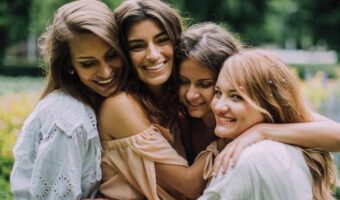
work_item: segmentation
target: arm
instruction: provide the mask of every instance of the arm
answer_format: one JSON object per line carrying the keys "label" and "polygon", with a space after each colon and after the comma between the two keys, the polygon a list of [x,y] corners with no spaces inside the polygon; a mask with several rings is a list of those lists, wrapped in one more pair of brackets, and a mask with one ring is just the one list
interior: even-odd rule
{"label": "arm", "polygon": [[[137,101],[123,93],[122,93],[115,96],[108,98],[103,104],[100,110],[99,117],[99,127],[101,138],[107,139],[111,138],[124,138],[135,135],[147,129],[151,124],[143,110]],[[204,185],[203,177],[202,173],[205,162],[205,155],[194,165],[191,167],[186,167],[184,166],[160,163],[156,162],[155,165],[157,177],[157,181],[159,181],[166,186],[172,188],[185,195],[190,197],[194,196],[196,197],[201,192]],[[178,155],[169,145],[172,151]],[[191,183],[195,182],[195,184]]]}
{"label": "arm", "polygon": [[[27,191],[29,198],[56,199],[61,196],[71,199],[79,199],[82,197],[81,182],[81,175],[82,163],[85,147],[81,144],[84,144],[86,138],[83,138],[82,134],[72,134],[72,139],[56,126],[45,136],[50,136],[43,138],[39,147],[36,153],[36,158],[33,165],[30,180],[30,185]],[[17,170],[17,174],[25,170],[25,163],[17,163],[21,165]],[[24,193],[17,193],[16,196],[19,199],[26,199],[27,198],[20,195]]]}
{"label": "arm", "polygon": [[216,158],[214,166],[214,174],[216,175],[220,169],[225,173],[229,167],[229,165],[234,166],[238,159],[240,153],[248,146],[257,142],[268,139],[286,143],[308,148],[315,148],[327,151],[340,151],[340,124],[327,118],[315,113],[312,113],[313,122],[284,124],[266,124],[264,123],[255,125],[247,130],[241,135],[226,146]]}
{"label": "arm", "polygon": [[183,194],[187,197],[196,199],[201,193],[205,187],[206,182],[203,178],[203,170],[206,160],[208,153],[205,153],[196,160],[190,167],[186,167],[174,165],[156,164],[155,167],[156,167],[157,179],[166,187],[174,188],[177,191]]}
{"label": "arm", "polygon": [[340,124],[327,118],[315,113],[312,113],[313,122],[304,123],[284,124],[265,124],[259,129],[265,139],[269,139],[304,147],[309,148],[315,148],[320,149],[326,151],[340,151]]}

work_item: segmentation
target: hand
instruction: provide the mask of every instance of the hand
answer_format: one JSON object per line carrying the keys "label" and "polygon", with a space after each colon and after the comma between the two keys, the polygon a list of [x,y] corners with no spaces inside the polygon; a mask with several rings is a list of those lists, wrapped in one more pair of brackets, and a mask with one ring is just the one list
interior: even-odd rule
{"label": "hand", "polygon": [[240,154],[244,149],[253,144],[261,141],[266,139],[263,133],[264,133],[264,129],[266,124],[262,123],[263,124],[257,124],[248,129],[239,136],[233,140],[233,141],[226,145],[224,149],[217,155],[214,162],[213,171],[213,176],[216,176],[221,173],[224,174],[230,169],[234,167],[236,164]]}

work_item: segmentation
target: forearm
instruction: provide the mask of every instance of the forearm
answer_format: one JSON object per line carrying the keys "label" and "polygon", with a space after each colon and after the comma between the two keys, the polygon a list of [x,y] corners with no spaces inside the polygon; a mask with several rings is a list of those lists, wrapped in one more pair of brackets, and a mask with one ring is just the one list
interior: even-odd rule
{"label": "forearm", "polygon": [[260,124],[264,138],[291,144],[304,147],[311,148],[315,148],[327,151],[340,151],[340,124],[329,120],[322,120],[324,121],[319,121],[304,123],[282,124]]}
{"label": "forearm", "polygon": [[171,165],[160,164],[156,163],[156,171],[157,179],[168,188],[172,188],[190,198],[197,198],[201,193],[205,187],[206,182],[203,178],[203,171],[208,153],[205,153],[197,159],[190,167]]}

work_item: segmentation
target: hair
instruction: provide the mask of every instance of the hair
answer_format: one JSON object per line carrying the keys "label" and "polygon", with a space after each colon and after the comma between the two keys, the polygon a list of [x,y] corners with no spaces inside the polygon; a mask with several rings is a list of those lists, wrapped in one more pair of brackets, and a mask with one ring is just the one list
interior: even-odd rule
{"label": "hair", "polygon": [[142,81],[138,77],[133,67],[129,54],[128,42],[127,35],[132,26],[139,22],[149,19],[153,20],[160,25],[161,28],[165,30],[169,37],[172,44],[175,45],[176,40],[180,37],[183,29],[183,22],[177,11],[169,5],[159,0],[125,0],[120,6],[116,8],[114,12],[115,18],[119,27],[119,40],[124,48],[124,52],[127,58],[127,60],[132,72],[130,75],[126,89],[126,91],[140,101],[141,105],[147,113],[151,121],[159,123],[168,127],[171,125],[178,111],[176,100],[177,102],[176,94],[174,66],[173,71],[168,81],[163,86],[163,93],[161,97],[156,97]]}
{"label": "hair", "polygon": [[[240,52],[232,56],[226,60],[221,71],[221,75],[233,86],[247,102],[253,106],[264,115],[265,122],[270,123],[289,123],[310,122],[311,118],[299,90],[297,79],[283,62],[267,51],[258,49],[248,49]],[[332,160],[331,153],[322,151],[309,149],[303,149],[304,156],[313,178],[313,199],[320,200],[333,199],[332,192],[335,186],[336,176],[336,167]]]}
{"label": "hair", "polygon": [[210,69],[215,74],[216,80],[223,63],[228,57],[236,53],[242,49],[242,45],[238,38],[230,32],[223,27],[214,23],[210,22],[205,22],[194,25],[187,29],[181,36],[176,46],[176,65],[179,69],[179,64],[186,59],[190,59],[200,63]]}
{"label": "hair", "polygon": [[[181,36],[177,43],[176,48],[176,73],[178,78],[179,70],[181,62],[187,59],[190,59],[199,63],[206,67],[214,73],[215,80],[217,80],[218,75],[222,67],[224,61],[229,57],[240,51],[243,47],[243,46],[239,39],[225,28],[220,25],[210,22],[204,22],[192,26],[187,29]],[[185,106],[181,105],[181,112],[187,115]],[[179,85],[177,85],[178,90]],[[179,81],[175,81],[178,83]]]}
{"label": "hair", "polygon": [[[59,89],[71,95],[94,108],[98,107],[98,102],[102,97],[83,84],[76,73],[73,75],[69,72],[73,69],[68,41],[78,34],[85,33],[91,33],[96,35],[110,45],[116,51],[117,55],[123,58],[122,50],[118,47],[117,28],[112,10],[105,4],[97,0],[79,0],[65,4],[56,11],[52,20],[47,27],[47,31],[39,38],[39,45],[41,52],[46,64],[46,85],[41,98],[43,98],[56,89]],[[123,68],[117,82],[118,82],[117,91],[120,90],[125,82],[127,75],[127,71]]]}

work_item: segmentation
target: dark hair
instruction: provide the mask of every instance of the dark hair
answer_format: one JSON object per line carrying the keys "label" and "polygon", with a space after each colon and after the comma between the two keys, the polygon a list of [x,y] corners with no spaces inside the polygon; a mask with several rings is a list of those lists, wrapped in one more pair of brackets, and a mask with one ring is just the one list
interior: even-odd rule
{"label": "dark hair", "polygon": [[[117,32],[117,26],[115,22],[113,13],[109,7],[100,1],[94,0],[78,0],[61,6],[55,13],[51,23],[48,25],[47,30],[39,39],[39,47],[46,63],[46,87],[41,98],[43,98],[56,89],[59,89],[90,105],[91,107],[95,108],[98,106],[97,101],[101,97],[82,83],[76,73],[73,76],[69,71],[73,69],[68,41],[77,34],[84,33],[93,33],[110,45],[116,51],[117,55],[123,58],[123,53],[118,45]],[[119,76],[117,91],[122,88],[125,83],[127,75],[127,70],[123,68],[120,77]]]}
{"label": "dark hair", "polygon": [[129,49],[127,43],[127,35],[129,30],[134,24],[147,19],[153,20],[160,25],[161,28],[165,30],[169,37],[172,44],[175,45],[176,41],[180,36],[183,29],[182,19],[179,15],[176,10],[171,7],[167,4],[159,0],[125,0],[114,12],[115,18],[119,27],[119,40],[123,47],[131,71],[126,88],[126,91],[140,101],[141,104],[152,122],[160,123],[161,125],[169,127],[177,114],[178,109],[176,105],[177,104],[177,97],[176,99],[177,92],[174,86],[176,80],[173,66],[173,71],[168,81],[163,86],[163,93],[161,97],[156,97],[142,81],[137,76],[132,64],[129,54]]}

